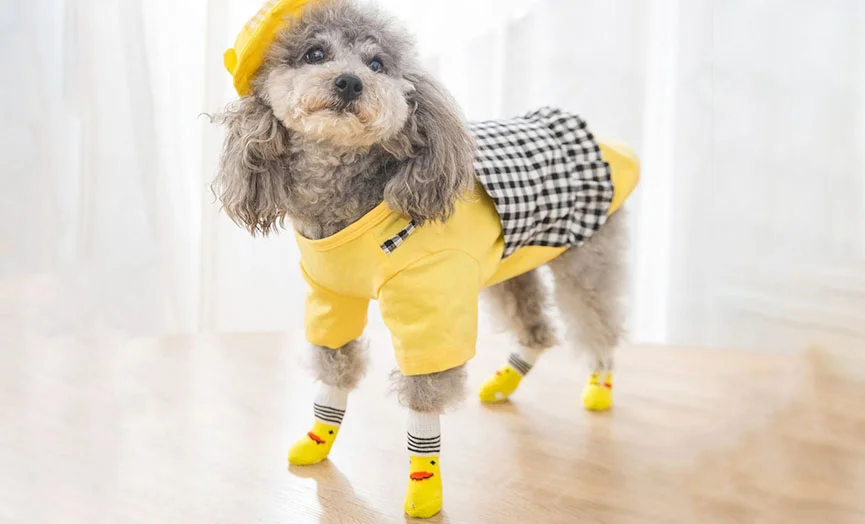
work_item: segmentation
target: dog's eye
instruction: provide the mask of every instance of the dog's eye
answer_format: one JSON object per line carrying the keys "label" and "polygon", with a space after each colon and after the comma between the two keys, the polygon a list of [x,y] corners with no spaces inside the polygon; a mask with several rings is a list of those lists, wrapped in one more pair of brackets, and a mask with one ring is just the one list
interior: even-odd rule
{"label": "dog's eye", "polygon": [[314,64],[319,63],[325,60],[326,54],[324,50],[320,47],[313,47],[306,52],[304,56],[305,61],[310,64]]}
{"label": "dog's eye", "polygon": [[368,66],[372,71],[377,73],[384,71],[384,66],[382,60],[378,57],[374,57],[369,61]]}

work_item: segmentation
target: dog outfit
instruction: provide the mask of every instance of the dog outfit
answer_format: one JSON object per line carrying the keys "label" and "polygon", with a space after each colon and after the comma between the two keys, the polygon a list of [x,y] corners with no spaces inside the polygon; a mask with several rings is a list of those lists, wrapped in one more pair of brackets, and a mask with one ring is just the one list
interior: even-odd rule
{"label": "dog outfit", "polygon": [[[555,109],[542,109],[519,118],[471,124],[471,131],[478,146],[475,164],[478,181],[473,191],[457,203],[453,216],[445,222],[419,225],[381,204],[350,226],[326,239],[310,240],[296,234],[302,257],[301,269],[310,287],[306,307],[306,337],[314,344],[336,349],[361,336],[366,324],[369,301],[378,298],[382,315],[392,335],[399,367],[404,375],[426,374],[455,368],[474,356],[477,330],[478,293],[482,288],[530,271],[589,238],[621,204],[637,183],[639,168],[634,154],[624,146],[596,141],[580,118]],[[407,429],[409,471],[404,510],[411,517],[430,517],[441,511],[443,494],[440,464],[441,433],[439,413],[409,410]],[[251,95],[251,85],[275,36],[318,0],[268,0],[237,36],[234,47],[224,53],[224,63],[240,96]],[[348,390],[322,383],[313,405],[314,422],[311,430],[289,448],[288,459],[292,465],[314,464],[326,459],[339,432],[346,411]],[[530,355],[516,355],[482,387],[481,399],[501,400],[511,393],[534,362]],[[607,409],[610,404],[610,389],[593,375],[583,401],[591,409]]]}
{"label": "dog outfit", "polygon": [[[623,145],[596,140],[580,117],[554,109],[544,108],[514,119],[473,123],[470,128],[477,144],[475,167],[479,183],[473,192],[457,203],[454,215],[445,224],[435,223],[419,226],[382,203],[349,227],[327,238],[313,241],[296,234],[302,257],[301,268],[310,288],[306,305],[306,334],[310,343],[336,349],[361,336],[367,320],[368,301],[378,298],[384,320],[391,333],[399,367],[404,375],[427,374],[457,367],[474,356],[477,327],[478,295],[481,289],[534,269],[589,238],[622,203],[639,181],[639,164],[633,152]],[[224,53],[224,63],[240,96],[250,95],[251,82],[263,62],[268,48],[279,32],[303,14],[317,0],[268,0],[237,36],[234,47]]]}
{"label": "dog outfit", "polygon": [[306,305],[306,334],[310,343],[335,349],[361,336],[367,320],[369,300],[379,299],[382,317],[392,336],[398,366],[405,376],[438,372],[460,366],[474,356],[477,328],[479,290],[534,269],[587,240],[622,203],[636,185],[640,169],[634,153],[624,146],[596,140],[580,117],[547,107],[514,119],[474,123],[469,126],[478,146],[475,161],[478,183],[474,191],[456,204],[454,215],[444,223],[430,223],[419,226],[382,203],[350,226],[326,239],[312,240],[296,234],[301,253],[301,270],[310,287]]}

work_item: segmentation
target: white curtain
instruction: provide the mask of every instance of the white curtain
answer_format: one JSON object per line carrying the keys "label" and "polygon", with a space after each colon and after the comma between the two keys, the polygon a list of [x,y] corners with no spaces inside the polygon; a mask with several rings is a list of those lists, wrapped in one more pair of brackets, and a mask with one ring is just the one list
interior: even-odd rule
{"label": "white curtain", "polygon": [[[423,60],[449,87],[470,118],[502,117],[549,103],[581,113],[599,134],[628,141],[642,155],[645,177],[630,204],[633,227],[632,338],[638,341],[788,347],[832,329],[865,336],[865,82],[865,4],[858,0],[700,0],[530,1],[472,0],[431,2],[392,0],[379,2],[406,21],[418,37]],[[0,329],[15,334],[118,332],[137,334],[295,329],[300,326],[303,285],[296,272],[297,253],[290,235],[253,240],[219,213],[207,186],[216,167],[222,133],[199,114],[216,110],[233,96],[220,56],[242,23],[258,8],[258,0],[35,0],[3,3],[2,153],[3,173],[0,279]]]}

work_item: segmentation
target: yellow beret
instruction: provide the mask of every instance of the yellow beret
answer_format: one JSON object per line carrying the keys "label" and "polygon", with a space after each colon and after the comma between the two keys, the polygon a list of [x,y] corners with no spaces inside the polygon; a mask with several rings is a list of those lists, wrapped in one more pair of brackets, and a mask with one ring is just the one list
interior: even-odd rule
{"label": "yellow beret", "polygon": [[235,89],[241,97],[251,93],[251,80],[263,63],[267,50],[278,34],[291,20],[300,16],[305,5],[316,0],[268,0],[252,19],[247,22],[237,37],[233,48],[228,49],[223,55],[225,67],[232,76]]}

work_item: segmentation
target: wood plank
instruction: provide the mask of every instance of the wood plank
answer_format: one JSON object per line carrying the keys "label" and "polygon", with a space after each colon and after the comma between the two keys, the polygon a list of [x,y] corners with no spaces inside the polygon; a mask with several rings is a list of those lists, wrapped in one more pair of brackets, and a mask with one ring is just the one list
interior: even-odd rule
{"label": "wood plank", "polygon": [[[52,340],[0,354],[0,523],[341,523],[404,523],[401,506],[406,474],[403,412],[387,391],[386,376],[393,363],[385,333],[372,328],[373,366],[361,388],[350,399],[347,417],[329,462],[306,468],[286,468],[287,445],[309,428],[314,387],[299,361],[304,344],[299,335],[258,334],[134,341],[100,340]],[[621,350],[614,411],[597,415],[581,410],[578,397],[585,376],[581,365],[564,347],[554,350],[539,362],[511,403],[488,408],[473,398],[443,419],[445,512],[431,522],[472,523],[574,522],[659,523],[865,523],[865,379],[863,350],[814,349],[790,356],[728,350],[633,346]],[[472,389],[503,360],[511,343],[505,336],[486,333],[481,337],[479,356],[469,365]]]}

